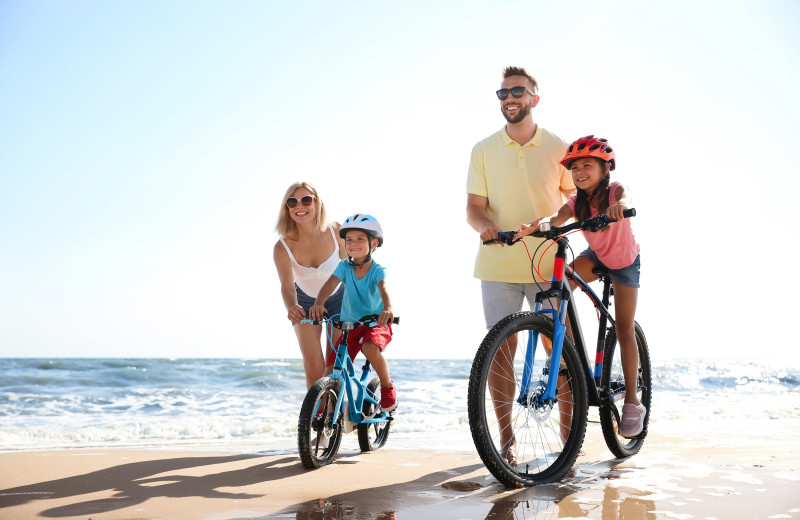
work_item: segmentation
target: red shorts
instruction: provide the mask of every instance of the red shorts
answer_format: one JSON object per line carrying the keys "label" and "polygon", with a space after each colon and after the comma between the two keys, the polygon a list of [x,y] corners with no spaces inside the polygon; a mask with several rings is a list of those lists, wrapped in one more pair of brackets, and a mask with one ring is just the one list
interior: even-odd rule
{"label": "red shorts", "polygon": [[[366,326],[361,326],[349,331],[348,340],[348,351],[351,361],[354,360],[357,355],[361,350],[364,343],[372,343],[376,345],[382,353],[391,341],[392,334],[391,325],[387,326],[376,326],[372,327]],[[328,357],[326,362],[326,366],[330,366],[334,364],[336,357],[337,356],[333,355]],[[341,335],[336,344],[335,348],[337,349],[342,339]]]}

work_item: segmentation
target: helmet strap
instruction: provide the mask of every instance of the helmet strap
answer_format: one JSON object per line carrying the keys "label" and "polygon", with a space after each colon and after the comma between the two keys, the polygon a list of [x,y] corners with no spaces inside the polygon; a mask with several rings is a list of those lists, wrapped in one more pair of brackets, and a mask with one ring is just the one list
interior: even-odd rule
{"label": "helmet strap", "polygon": [[371,257],[371,250],[365,258],[363,262],[359,263],[356,262],[352,257],[348,255],[348,264],[356,268],[359,268],[368,263],[372,260]]}
{"label": "helmet strap", "polygon": [[373,250],[371,246],[373,244],[371,243],[374,238],[371,233],[364,231],[370,243],[369,251],[367,255],[362,263],[358,263],[354,261],[352,257],[348,255],[348,264],[354,267],[359,268],[368,263],[372,260],[371,258],[371,254]]}
{"label": "helmet strap", "polygon": [[599,194],[604,188],[608,186],[609,182],[609,178],[605,177],[603,181],[593,190],[592,194],[587,196],[587,200],[590,204],[591,203],[595,196]]}

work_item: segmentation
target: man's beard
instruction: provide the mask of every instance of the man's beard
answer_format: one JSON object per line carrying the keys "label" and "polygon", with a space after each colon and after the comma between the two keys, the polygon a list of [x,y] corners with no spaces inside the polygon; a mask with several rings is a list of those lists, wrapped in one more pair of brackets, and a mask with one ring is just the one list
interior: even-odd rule
{"label": "man's beard", "polygon": [[520,105],[520,110],[516,114],[512,116],[507,113],[502,107],[501,112],[508,122],[513,124],[518,123],[527,117],[530,114],[531,106],[526,104],[522,103]]}

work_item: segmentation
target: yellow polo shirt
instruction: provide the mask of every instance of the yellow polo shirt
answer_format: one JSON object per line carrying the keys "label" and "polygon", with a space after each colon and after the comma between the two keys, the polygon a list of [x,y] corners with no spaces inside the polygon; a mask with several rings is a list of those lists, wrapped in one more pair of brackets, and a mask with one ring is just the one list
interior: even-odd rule
{"label": "yellow polo shirt", "polygon": [[[500,131],[477,143],[472,151],[468,176],[467,193],[489,198],[487,212],[490,219],[505,231],[518,230],[521,224],[556,213],[566,200],[565,191],[570,192],[575,189],[570,172],[560,164],[568,146],[566,142],[539,126],[534,136],[526,145],[521,146],[510,138],[504,126]],[[532,283],[531,262],[522,243],[512,247],[495,245],[487,246],[480,243],[473,276],[482,280],[512,283]],[[540,272],[546,281],[551,279],[555,247],[552,247],[539,265]],[[526,236],[525,240],[532,255],[542,240]],[[545,245],[534,260],[536,266],[546,246]]]}

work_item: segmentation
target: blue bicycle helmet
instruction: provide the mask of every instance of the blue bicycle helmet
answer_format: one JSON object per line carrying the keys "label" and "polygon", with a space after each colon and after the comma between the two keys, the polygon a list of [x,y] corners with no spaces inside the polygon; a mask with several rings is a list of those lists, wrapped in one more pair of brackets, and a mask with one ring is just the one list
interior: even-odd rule
{"label": "blue bicycle helmet", "polygon": [[367,214],[358,213],[346,218],[340,229],[339,234],[341,238],[345,238],[347,231],[352,230],[360,230],[364,232],[372,238],[378,238],[378,248],[383,244],[383,233],[380,225],[376,218]]}

